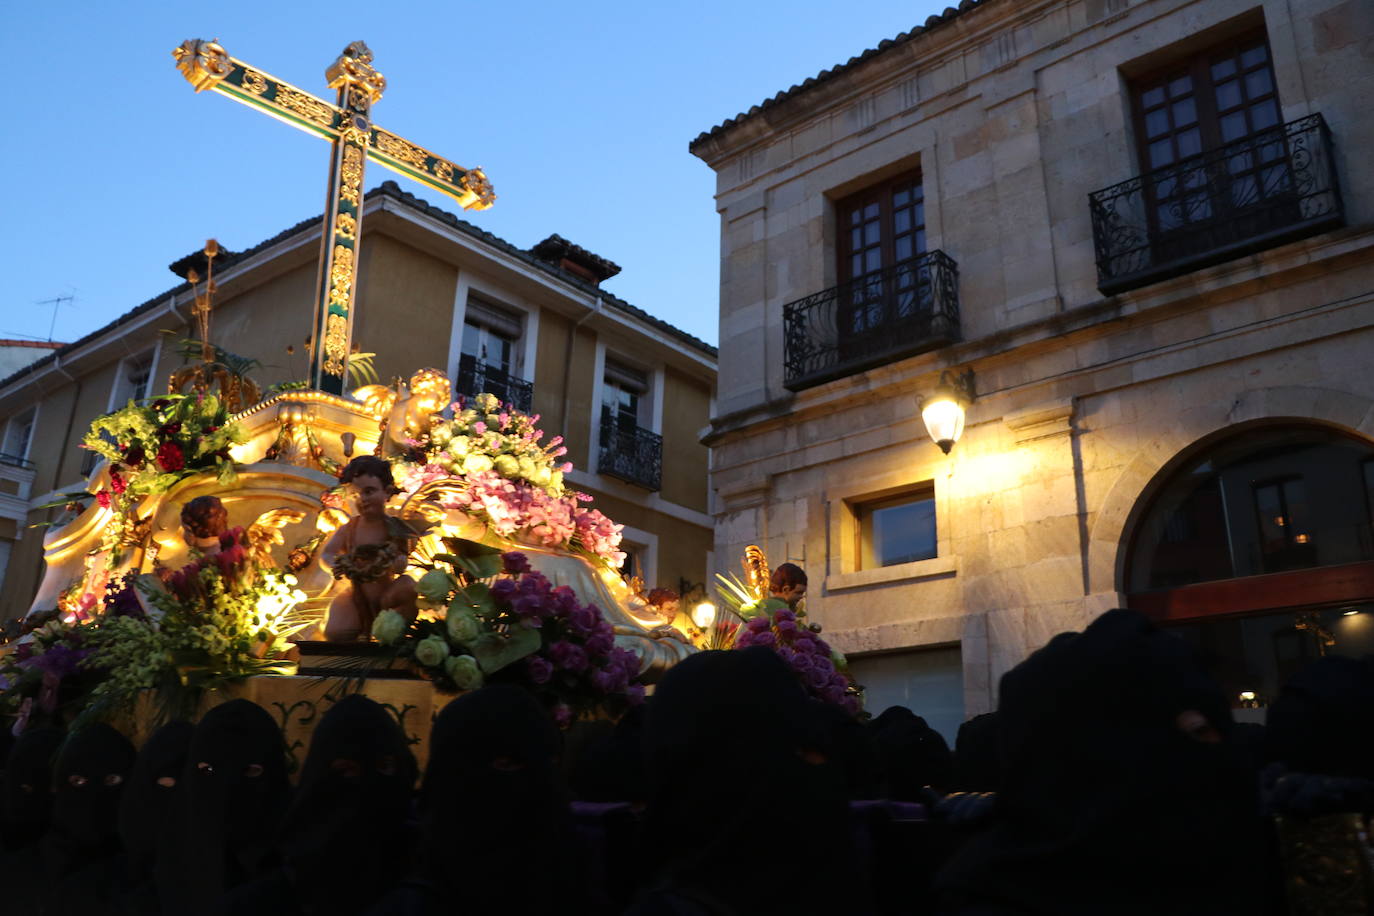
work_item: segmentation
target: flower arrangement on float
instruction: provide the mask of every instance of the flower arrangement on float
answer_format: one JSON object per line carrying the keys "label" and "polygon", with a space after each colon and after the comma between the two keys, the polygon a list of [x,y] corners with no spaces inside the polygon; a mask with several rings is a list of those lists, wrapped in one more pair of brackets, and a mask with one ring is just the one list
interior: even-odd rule
{"label": "flower arrangement on float", "polygon": [[300,615],[296,608],[305,598],[293,575],[256,562],[244,529],[234,528],[222,535],[219,550],[163,577],[129,574],[108,592],[103,613],[81,620],[52,620],[32,632],[32,639],[0,659],[0,710],[16,718],[16,734],[33,721],[52,723],[112,718],[130,711],[142,691],[153,690],[164,714],[186,716],[194,710],[203,692],[256,674],[293,674],[295,665],[283,657],[289,648],[288,637],[314,622],[314,615]]}
{"label": "flower arrangement on float", "polygon": [[724,576],[717,574],[720,608],[695,631],[696,643],[703,648],[736,649],[758,646],[770,648],[787,663],[808,693],[816,699],[842,707],[853,716],[863,711],[863,692],[848,673],[848,662],[844,655],[821,638],[821,624],[807,622],[804,606],[791,607],[786,601],[772,597],[760,598],[733,575]]}
{"label": "flower arrangement on float", "polygon": [[622,529],[598,510],[582,505],[592,498],[566,487],[563,476],[572,469],[571,463],[561,460],[566,453],[561,436],[544,443],[538,415],[529,415],[501,403],[493,394],[479,394],[468,402],[460,398],[453,406],[453,420],[434,419],[425,440],[408,439],[409,453],[392,460],[402,499],[430,483],[451,478],[463,481],[443,501],[444,508],[460,510],[485,523],[497,535],[555,549],[563,549],[589,556],[599,563],[618,568],[626,556],[619,549]]}
{"label": "flower arrangement on float", "polygon": [[245,440],[242,432],[219,399],[212,395],[189,395],[171,394],[142,404],[130,401],[125,407],[94,419],[81,445],[107,459],[109,486],[94,493],[99,506],[114,513],[112,523],[107,528],[104,548],[109,551],[111,567],[119,562],[121,550],[138,520],[135,509],[139,497],[165,492],[188,475],[213,472],[222,485],[231,485],[236,478],[235,464],[229,455],[230,447]]}
{"label": "flower arrangement on float", "polygon": [[636,682],[640,661],[635,652],[616,646],[614,630],[595,605],[581,603],[571,588],[553,586],[545,576],[531,568],[525,556],[518,552],[496,553],[470,545],[465,557],[448,554],[435,558],[450,568],[430,570],[419,582],[420,595],[434,612],[409,623],[395,610],[383,610],[374,621],[373,637],[410,661],[442,690],[455,691],[475,689],[492,680],[523,685],[546,704],[561,727],[598,710],[616,711],[643,701],[644,687]]}

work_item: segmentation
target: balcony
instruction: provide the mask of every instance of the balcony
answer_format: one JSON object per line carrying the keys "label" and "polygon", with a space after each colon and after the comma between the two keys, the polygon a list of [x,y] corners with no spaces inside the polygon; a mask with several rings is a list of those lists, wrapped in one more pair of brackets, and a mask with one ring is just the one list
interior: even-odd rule
{"label": "balcony", "polygon": [[25,470],[32,470],[36,467],[33,462],[21,457],[2,452],[0,452],[0,464]]}
{"label": "balcony", "polygon": [[603,416],[601,423],[598,471],[652,491],[658,491],[661,486],[662,436],[649,430],[620,424],[613,417]]}
{"label": "balcony", "polygon": [[1089,195],[1100,292],[1111,295],[1337,227],[1345,221],[1334,165],[1331,134],[1321,114],[1316,114],[1242,139]]}
{"label": "balcony", "polygon": [[956,262],[938,249],[784,306],[785,338],[784,385],[793,392],[955,342],[959,338],[958,275]]}
{"label": "balcony", "polygon": [[471,355],[462,354],[459,361],[455,390],[459,393],[470,397],[483,393],[489,393],[497,397],[500,401],[526,413],[532,411],[532,383],[517,377],[502,369],[485,363]]}

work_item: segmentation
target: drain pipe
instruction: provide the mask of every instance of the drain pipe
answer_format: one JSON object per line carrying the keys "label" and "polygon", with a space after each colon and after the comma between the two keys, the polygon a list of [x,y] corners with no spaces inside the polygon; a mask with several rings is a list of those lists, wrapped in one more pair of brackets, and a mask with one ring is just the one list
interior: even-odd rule
{"label": "drain pipe", "polygon": [[570,392],[571,360],[577,331],[585,321],[600,313],[602,306],[602,297],[598,294],[591,309],[574,323],[570,330],[565,351],[563,378],[563,397],[561,423],[565,440],[568,438],[569,428],[568,416],[570,407]]}

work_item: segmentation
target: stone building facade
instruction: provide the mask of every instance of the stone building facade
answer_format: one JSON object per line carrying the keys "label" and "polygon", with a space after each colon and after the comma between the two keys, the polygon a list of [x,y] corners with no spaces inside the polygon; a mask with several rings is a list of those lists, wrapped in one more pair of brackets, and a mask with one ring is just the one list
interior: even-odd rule
{"label": "stone building facade", "polygon": [[[539,415],[547,436],[563,434],[575,469],[567,478],[621,525],[633,569],[651,586],[699,585],[707,576],[713,539],[707,485],[708,451],[698,440],[709,419],[715,383],[715,348],[599,288],[619,267],[556,235],[525,251],[386,183],[367,194],[354,346],[375,354],[374,365],[382,383],[426,367],[444,368],[460,394],[490,391]],[[0,538],[10,557],[0,590],[0,622],[27,612],[41,575],[43,531],[28,527],[48,518],[39,506],[83,486],[96,456],[77,447],[93,418],[133,399],[165,390],[170,373],[182,364],[177,341],[194,335],[190,284],[182,283],[86,336],[0,380],[0,431],[5,436],[0,461]],[[250,375],[264,387],[306,377],[321,222],[316,216],[254,247],[218,259],[211,337],[221,348],[262,362]],[[203,253],[170,265],[182,277],[198,260],[204,273]]]}
{"label": "stone building facade", "polygon": [[[950,730],[961,718],[993,708],[999,676],[1059,631],[1078,629],[1104,609],[1130,605],[1158,617],[1207,649],[1231,690],[1251,684],[1257,705],[1320,628],[1342,651],[1368,646],[1374,585],[1370,531],[1374,444],[1374,168],[1367,152],[1374,143],[1374,8],[1360,0],[969,0],[701,134],[689,147],[716,172],[722,236],[720,395],[710,431],[717,560],[727,566],[753,541],[810,571],[809,607],[881,703],[903,700]],[[946,456],[928,437],[919,410],[943,372],[974,372],[964,435]]]}

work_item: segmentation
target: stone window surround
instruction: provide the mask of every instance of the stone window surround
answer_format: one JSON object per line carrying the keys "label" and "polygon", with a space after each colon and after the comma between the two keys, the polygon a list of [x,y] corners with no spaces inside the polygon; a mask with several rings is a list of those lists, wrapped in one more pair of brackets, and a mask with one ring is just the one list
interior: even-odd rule
{"label": "stone window surround", "polygon": [[[948,522],[950,509],[947,490],[930,477],[904,470],[827,491],[829,553],[824,588],[827,592],[878,585],[915,582],[958,575],[958,559],[953,555]],[[863,504],[927,488],[933,489],[935,499],[937,554],[934,558],[872,569],[859,569],[857,551],[859,522],[855,508]]]}

